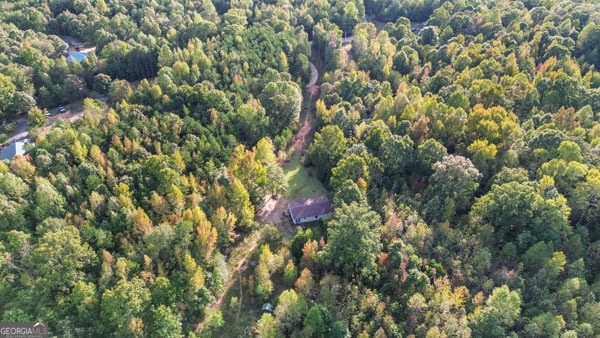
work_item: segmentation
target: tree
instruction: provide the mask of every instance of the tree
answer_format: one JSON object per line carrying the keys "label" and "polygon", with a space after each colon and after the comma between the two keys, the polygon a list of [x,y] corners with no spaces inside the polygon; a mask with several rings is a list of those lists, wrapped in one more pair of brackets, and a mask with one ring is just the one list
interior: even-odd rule
{"label": "tree", "polygon": [[[453,201],[456,212],[464,212],[470,206],[473,195],[478,186],[477,182],[480,177],[480,173],[470,160],[464,157],[456,155],[447,155],[433,165],[433,173],[430,179],[430,191],[442,201]],[[455,213],[451,209],[450,214]]]}
{"label": "tree", "polygon": [[586,226],[589,232],[591,242],[594,242],[600,239],[600,222],[600,200],[598,197],[598,191],[600,191],[600,170],[593,168],[587,172],[585,182],[578,182],[572,194],[569,199],[569,204],[572,210],[572,219],[577,224]]}
{"label": "tree", "polygon": [[296,280],[298,276],[298,273],[296,267],[293,260],[289,259],[284,269],[283,276],[284,283],[288,286],[288,287],[293,285]]}
{"label": "tree", "polygon": [[492,168],[493,162],[496,159],[497,149],[496,145],[488,143],[488,140],[476,140],[467,147],[467,151],[472,154],[473,162],[483,174],[484,178],[484,182],[490,176]]}
{"label": "tree", "polygon": [[8,172],[4,173],[0,173],[0,231],[8,231],[13,230],[25,231],[29,223],[25,216],[30,204],[26,199],[30,190],[29,186],[20,178],[11,173]]}
{"label": "tree", "polygon": [[181,324],[180,317],[178,314],[174,313],[172,309],[163,305],[160,305],[156,308],[152,308],[151,315],[152,320],[149,326],[148,331],[150,335],[154,336],[158,336],[168,338],[172,338],[181,337],[181,333],[182,329]]}
{"label": "tree", "polygon": [[74,101],[80,99],[84,97],[87,91],[86,84],[83,78],[77,75],[67,75],[63,83],[64,93],[64,98],[68,101]]}
{"label": "tree", "polygon": [[346,180],[335,192],[333,197],[332,206],[335,208],[340,208],[344,204],[350,204],[353,202],[360,204],[367,203],[366,192],[360,188],[358,184],[350,180]]}
{"label": "tree", "polygon": [[295,232],[290,244],[290,249],[292,257],[295,259],[296,263],[299,263],[302,256],[302,251],[304,246],[307,241],[311,240],[312,230],[310,229],[303,230],[301,227],[298,227]]}
{"label": "tree", "polygon": [[[588,166],[576,161],[567,161],[561,158],[555,158],[542,164],[538,171],[539,178],[545,176],[552,177],[558,190],[562,193],[568,196],[573,196],[573,191],[578,182],[582,182],[588,170]],[[575,153],[571,156],[577,156]]]}
{"label": "tree", "polygon": [[255,288],[254,292],[262,301],[266,301],[270,296],[273,291],[273,283],[271,280],[271,273],[274,271],[271,271],[273,263],[273,255],[270,249],[268,244],[264,244],[266,245],[261,246],[261,253],[259,259],[258,265],[256,267],[254,275],[256,276],[255,281]]}
{"label": "tree", "polygon": [[239,106],[236,111],[231,117],[231,122],[229,125],[233,128],[232,133],[241,141],[245,141],[246,144],[251,145],[257,143],[261,137],[267,134],[267,128],[270,123],[270,118],[267,116],[264,108],[258,100],[250,100],[249,102]]}
{"label": "tree", "polygon": [[275,338],[283,335],[278,331],[277,326],[277,322],[274,318],[270,313],[264,313],[256,324],[255,332],[258,338]]}
{"label": "tree", "polygon": [[282,132],[285,128],[289,128],[298,125],[300,115],[302,99],[302,94],[300,88],[296,83],[288,81],[269,82],[260,95],[261,102],[271,123],[270,130],[270,134],[274,136]]}
{"label": "tree", "polygon": [[183,217],[183,221],[191,221],[196,228],[196,236],[194,249],[198,261],[211,262],[217,239],[217,231],[207,218],[205,213],[198,205],[193,208],[185,211]]}
{"label": "tree", "polygon": [[285,290],[279,296],[277,305],[274,312],[277,319],[277,326],[284,334],[288,335],[295,330],[300,328],[304,314],[305,314],[307,306],[304,299],[293,290]]}
{"label": "tree", "polygon": [[585,56],[590,62],[595,64],[597,68],[600,64],[600,58],[598,50],[598,46],[600,46],[600,25],[593,22],[591,22],[583,28],[578,36],[577,46],[581,54]]}
{"label": "tree", "polygon": [[82,280],[86,277],[86,271],[90,271],[91,267],[96,263],[97,259],[96,255],[86,242],[83,244],[78,229],[72,226],[66,226],[58,232],[46,232],[32,250],[30,260],[35,268],[34,273],[36,285],[40,286],[40,291],[47,297],[58,298],[62,295],[67,295],[74,282]]}
{"label": "tree", "polygon": [[418,170],[417,171],[425,177],[429,177],[433,171],[433,164],[441,160],[444,156],[448,154],[446,147],[438,141],[434,139],[428,139],[422,144],[418,146],[416,152],[415,161],[417,165]]}
{"label": "tree", "polygon": [[28,204],[25,200],[17,201],[12,200],[8,198],[4,194],[0,194],[0,231],[8,231],[12,230],[25,231],[28,225],[28,222],[25,216],[26,208]]}
{"label": "tree", "polygon": [[108,94],[111,82],[112,82],[112,78],[108,75],[103,73],[101,73],[94,76],[93,85],[93,89],[99,93],[102,94]]}
{"label": "tree", "polygon": [[102,296],[101,309],[101,318],[104,325],[104,331],[103,335],[107,337],[139,337],[143,336],[146,329],[143,320],[145,313],[149,308],[150,296],[150,292],[146,287],[144,281],[138,278],[133,278],[130,282],[125,279],[121,279],[113,288],[106,290]]}
{"label": "tree", "polygon": [[354,27],[360,22],[361,22],[361,18],[359,18],[359,12],[354,2],[347,2],[343,9],[342,21],[340,25],[343,31],[347,33],[351,32]]}
{"label": "tree", "polygon": [[13,98],[16,92],[16,87],[11,80],[11,78],[5,75],[0,73],[0,119],[5,120],[10,117],[12,117]]}
{"label": "tree", "polygon": [[525,252],[531,245],[540,241],[552,242],[557,248],[571,232],[568,222],[570,211],[566,203],[566,199],[550,186],[547,193],[539,194],[532,184],[522,183],[513,181],[499,185],[494,184],[487,194],[477,199],[471,210],[471,215],[476,217],[480,221],[493,227],[500,244],[514,242],[519,252]]}
{"label": "tree", "polygon": [[261,201],[265,194],[264,188],[268,180],[268,171],[264,163],[264,161],[256,159],[256,154],[252,151],[248,150],[247,151],[243,145],[239,145],[234,148],[232,158],[229,165],[229,172],[241,181],[242,184],[247,188],[254,203],[257,204]]}
{"label": "tree", "polygon": [[175,234],[174,228],[167,224],[162,224],[156,227],[151,228],[149,232],[143,236],[143,241],[145,245],[145,254],[149,256],[154,261],[160,262],[166,265],[175,261],[169,252],[172,247]]}
{"label": "tree", "polygon": [[351,154],[351,155],[341,159],[338,163],[335,168],[332,169],[332,176],[330,181],[330,185],[334,191],[340,189],[346,180],[350,180],[353,182],[358,182],[360,178],[365,183],[369,182],[370,178],[369,167],[362,156],[355,154]]}
{"label": "tree", "polygon": [[251,227],[254,223],[253,219],[254,217],[254,207],[250,201],[250,196],[248,192],[239,179],[235,178],[234,179],[227,193],[228,203],[232,211],[237,219],[239,223],[238,224],[244,227]]}
{"label": "tree", "polygon": [[273,165],[277,163],[277,158],[275,154],[275,151],[273,143],[270,138],[264,137],[259,140],[252,150],[255,156],[255,160],[261,163],[266,166]]}
{"label": "tree", "polygon": [[277,165],[269,165],[267,168],[267,174],[269,178],[266,183],[265,187],[268,192],[274,195],[286,195],[289,189],[289,185],[284,173],[283,168]]}
{"label": "tree", "polygon": [[470,141],[475,141],[481,139],[485,139],[494,144],[498,145],[503,142],[509,144],[514,141],[520,132],[518,120],[515,114],[507,111],[505,108],[500,106],[484,108],[482,104],[478,104],[473,107],[471,112],[468,116],[467,123],[465,127],[465,132]]}
{"label": "tree", "polygon": [[[307,268],[304,268],[301,273],[297,280],[295,281],[294,286],[295,288],[300,294],[309,299],[312,297],[315,284],[311,271]],[[307,242],[308,246],[311,242]],[[313,242],[316,243],[316,241]]]}
{"label": "tree", "polygon": [[154,282],[151,286],[151,296],[152,304],[159,307],[164,305],[166,307],[170,307],[174,303],[175,299],[175,289],[171,284],[169,279],[161,276],[156,278]]}
{"label": "tree", "polygon": [[315,138],[309,147],[307,157],[307,164],[311,164],[317,167],[318,178],[325,182],[330,179],[332,169],[342,157],[348,145],[348,141],[345,137],[343,132],[338,126],[332,125],[328,125],[315,134]]}
{"label": "tree", "polygon": [[85,98],[83,101],[83,110],[86,114],[90,114],[95,120],[98,120],[102,118],[104,114],[104,111],[105,105],[102,101],[94,99],[89,98]]}
{"label": "tree", "polygon": [[554,337],[558,335],[565,327],[565,322],[562,315],[555,315],[550,312],[545,312],[532,318],[526,326],[525,324],[524,333],[529,336],[535,336]]}
{"label": "tree", "polygon": [[45,179],[41,178],[36,178],[36,186],[35,195],[36,207],[34,213],[35,218],[39,221],[41,221],[48,217],[63,217],[66,210],[66,200],[56,189],[52,184]]}
{"label": "tree", "polygon": [[126,80],[113,80],[110,84],[108,91],[109,104],[121,103],[122,99],[123,100],[127,101],[133,93],[131,86]]}
{"label": "tree", "polygon": [[387,173],[393,177],[402,177],[406,169],[412,165],[413,159],[413,155],[414,143],[407,134],[402,137],[398,135],[393,135],[392,137],[383,141],[380,153],[381,153],[380,157],[384,165],[386,173]]}
{"label": "tree", "polygon": [[15,114],[19,115],[23,113],[27,112],[31,109],[36,106],[36,101],[34,97],[28,93],[19,91],[14,94],[13,101],[14,106]]}
{"label": "tree", "polygon": [[318,305],[310,308],[307,313],[306,317],[304,320],[304,327],[303,332],[304,336],[313,337],[329,337],[332,330],[331,327],[333,323],[331,315],[328,309],[323,306]]}
{"label": "tree", "polygon": [[366,275],[373,273],[376,266],[375,262],[381,250],[381,244],[379,241],[379,237],[381,229],[381,219],[375,212],[371,211],[368,205],[353,203],[349,205],[343,203],[342,207],[335,210],[335,217],[328,224],[328,241],[322,253],[322,257],[325,263],[334,267],[337,271],[347,278],[351,278],[359,273]]}
{"label": "tree", "polygon": [[[414,318],[413,322],[418,325],[415,330],[417,335],[422,336],[441,336],[441,333],[456,337],[469,337],[471,332],[468,327],[467,317],[465,313],[464,304],[468,294],[466,287],[458,287],[452,288],[448,278],[436,278],[432,283],[428,283],[422,286],[427,290],[422,294],[418,292],[413,294],[408,300],[408,306],[410,310],[410,316]],[[420,277],[416,271],[412,271],[410,279],[414,280]]]}
{"label": "tree", "polygon": [[520,294],[516,291],[512,291],[505,285],[494,288],[493,292],[487,300],[486,305],[477,307],[470,319],[471,323],[472,333],[474,337],[506,337],[507,333],[506,330],[511,328],[514,324],[515,320],[519,318],[521,303],[521,299]]}
{"label": "tree", "polygon": [[434,45],[438,40],[439,39],[437,29],[433,26],[427,26],[422,29],[419,34],[420,40],[421,43],[425,45]]}

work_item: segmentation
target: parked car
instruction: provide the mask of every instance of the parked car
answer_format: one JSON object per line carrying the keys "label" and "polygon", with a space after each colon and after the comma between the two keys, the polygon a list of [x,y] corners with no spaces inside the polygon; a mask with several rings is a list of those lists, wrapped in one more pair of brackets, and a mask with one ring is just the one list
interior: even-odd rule
{"label": "parked car", "polygon": [[58,108],[58,112],[61,113],[61,114],[66,112],[66,110],[64,106],[59,106]]}
{"label": "parked car", "polygon": [[46,111],[45,114],[48,118],[49,117],[52,115],[50,111]]}

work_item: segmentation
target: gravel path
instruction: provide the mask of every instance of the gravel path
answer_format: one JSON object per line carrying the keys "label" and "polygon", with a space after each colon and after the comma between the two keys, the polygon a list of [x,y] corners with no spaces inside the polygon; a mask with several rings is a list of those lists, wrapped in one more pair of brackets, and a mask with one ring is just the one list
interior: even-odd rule
{"label": "gravel path", "polygon": [[311,62],[310,63],[310,72],[311,70],[310,80],[306,86],[308,88],[309,88],[315,85],[318,79],[318,71],[315,65]]}

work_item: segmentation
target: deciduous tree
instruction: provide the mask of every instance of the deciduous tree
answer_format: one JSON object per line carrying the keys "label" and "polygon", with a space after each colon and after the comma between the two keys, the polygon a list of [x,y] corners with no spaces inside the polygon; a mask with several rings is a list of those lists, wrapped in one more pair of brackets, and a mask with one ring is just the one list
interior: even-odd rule
{"label": "deciduous tree", "polygon": [[379,254],[381,247],[379,240],[379,236],[381,229],[381,222],[380,217],[365,204],[352,203],[351,205],[344,204],[339,208],[335,210],[335,218],[328,223],[328,241],[322,253],[322,257],[325,263],[332,266],[347,278],[351,278],[361,272],[364,275],[368,275],[374,272],[376,259]]}

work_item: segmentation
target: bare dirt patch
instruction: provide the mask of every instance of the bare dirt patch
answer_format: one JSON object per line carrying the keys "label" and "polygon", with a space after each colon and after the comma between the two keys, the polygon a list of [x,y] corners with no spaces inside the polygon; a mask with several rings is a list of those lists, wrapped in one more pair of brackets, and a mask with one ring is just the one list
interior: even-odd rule
{"label": "bare dirt patch", "polygon": [[256,219],[259,223],[266,224],[271,224],[275,225],[283,237],[283,242],[286,243],[290,241],[293,235],[294,230],[285,214],[285,210],[289,200],[281,196],[276,196],[274,197],[267,197],[264,204],[256,215]]}
{"label": "bare dirt patch", "polygon": [[267,201],[259,213],[262,219],[266,223],[271,223],[276,225],[282,223],[285,218],[284,213],[287,202],[285,198],[278,196],[271,196]]}

